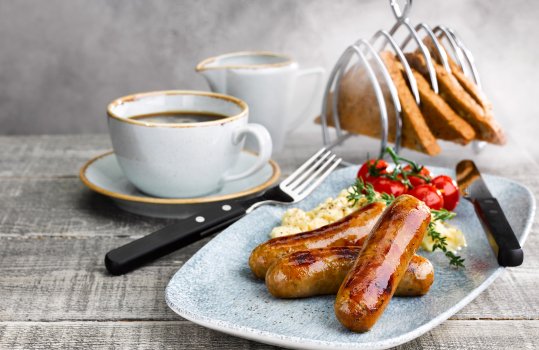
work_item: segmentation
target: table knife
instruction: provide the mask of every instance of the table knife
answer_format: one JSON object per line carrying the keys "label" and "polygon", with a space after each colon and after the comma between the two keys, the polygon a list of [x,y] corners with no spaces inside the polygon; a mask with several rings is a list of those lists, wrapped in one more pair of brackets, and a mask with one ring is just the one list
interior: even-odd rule
{"label": "table knife", "polygon": [[461,195],[472,203],[479,218],[482,223],[488,238],[490,244],[497,258],[499,265],[504,266],[518,266],[522,264],[523,260],[523,252],[519,243],[497,199],[491,194],[478,169],[473,161],[469,160],[463,160],[457,164],[456,168],[458,185]]}

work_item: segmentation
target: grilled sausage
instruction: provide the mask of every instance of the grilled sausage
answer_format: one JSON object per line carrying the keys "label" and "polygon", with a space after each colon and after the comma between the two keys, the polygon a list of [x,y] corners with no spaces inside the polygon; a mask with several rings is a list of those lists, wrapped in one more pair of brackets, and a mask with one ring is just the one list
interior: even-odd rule
{"label": "grilled sausage", "polygon": [[423,202],[409,195],[402,195],[397,198],[384,212],[368,236],[354,265],[345,278],[337,294],[334,308],[337,319],[347,328],[355,332],[363,332],[368,331],[382,314],[396,290],[412,258],[420,244],[430,222],[430,210]]}
{"label": "grilled sausage", "polygon": [[[359,254],[361,247],[332,247],[295,252],[280,259],[273,264],[266,273],[265,282],[269,292],[274,296],[280,298],[299,298],[329,294],[336,294],[346,275],[352,267]],[[421,296],[428,292],[434,280],[434,272],[433,267],[429,260],[418,255],[414,255],[395,293],[396,296]]]}
{"label": "grilled sausage", "polygon": [[395,292],[395,296],[404,297],[415,297],[427,294],[434,281],[434,269],[432,264],[428,259],[418,255],[414,255],[411,260],[409,265]]}
{"label": "grilled sausage", "polygon": [[361,246],[365,239],[385,208],[385,204],[378,202],[374,202],[359,209],[338,221],[314,230],[283,237],[274,238],[256,247],[251,254],[249,261],[249,266],[256,277],[264,279],[268,268],[277,260],[284,256],[297,251],[336,246]]}

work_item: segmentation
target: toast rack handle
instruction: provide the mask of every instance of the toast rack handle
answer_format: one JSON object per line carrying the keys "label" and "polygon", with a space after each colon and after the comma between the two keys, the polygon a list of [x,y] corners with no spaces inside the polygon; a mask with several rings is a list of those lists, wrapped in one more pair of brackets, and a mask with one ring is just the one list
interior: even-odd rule
{"label": "toast rack handle", "polygon": [[412,4],[412,0],[405,0],[404,3],[403,9],[401,11],[401,5],[399,5],[399,1],[397,0],[390,0],[390,5],[397,20],[400,21],[405,19],[408,18],[408,15],[411,9]]}

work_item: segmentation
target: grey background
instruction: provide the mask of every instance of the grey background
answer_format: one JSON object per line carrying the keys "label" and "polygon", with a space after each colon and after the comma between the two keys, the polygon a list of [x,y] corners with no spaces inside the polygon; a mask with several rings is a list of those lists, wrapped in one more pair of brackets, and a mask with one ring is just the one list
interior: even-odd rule
{"label": "grey background", "polygon": [[[255,49],[271,50],[290,54],[305,66],[322,65],[329,70],[344,47],[359,37],[368,37],[379,28],[389,29],[395,21],[386,0],[274,0],[270,1],[256,0],[155,0],[151,1],[113,0],[0,0],[0,134],[73,133],[106,132],[104,112],[107,103],[116,97],[136,92],[160,89],[207,89],[205,81],[192,70],[198,61],[212,55],[238,50]],[[531,149],[539,158],[539,149],[534,142],[539,126],[536,84],[539,80],[539,72],[537,68],[539,2],[531,0],[494,1],[464,0],[415,0],[411,15],[414,22],[425,21],[431,24],[443,24],[456,29],[475,55],[485,89],[493,101],[497,117],[514,139]],[[319,108],[318,104],[313,107],[312,116]],[[304,128],[313,126],[306,122]]]}

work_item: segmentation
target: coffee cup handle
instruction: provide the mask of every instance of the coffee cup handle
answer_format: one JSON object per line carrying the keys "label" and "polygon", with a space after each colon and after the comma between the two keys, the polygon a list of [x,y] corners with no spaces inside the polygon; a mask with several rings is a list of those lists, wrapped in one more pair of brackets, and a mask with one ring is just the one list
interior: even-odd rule
{"label": "coffee cup handle", "polygon": [[[293,120],[289,124],[287,128],[287,132],[290,132],[297,128],[299,125],[305,121],[305,117],[307,117],[307,112],[311,106],[311,103],[314,99],[319,90],[320,85],[325,72],[325,68],[320,67],[301,70],[297,75],[295,79],[299,79],[314,75],[316,76],[316,82],[312,85],[312,89],[308,99],[307,98],[298,113],[297,111]],[[296,87],[296,94],[299,89],[300,88]],[[295,102],[297,99],[294,99]]]}
{"label": "coffee cup handle", "polygon": [[238,130],[234,133],[232,143],[237,144],[243,139],[241,138],[250,134],[254,136],[258,145],[259,153],[255,162],[250,168],[238,174],[225,175],[222,180],[225,182],[238,180],[246,177],[261,169],[270,159],[272,151],[272,142],[271,137],[266,128],[258,124],[251,123]]}

